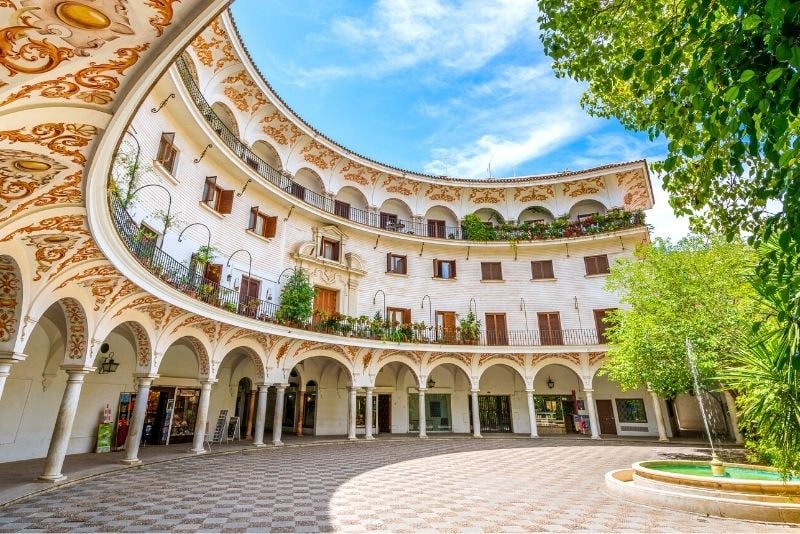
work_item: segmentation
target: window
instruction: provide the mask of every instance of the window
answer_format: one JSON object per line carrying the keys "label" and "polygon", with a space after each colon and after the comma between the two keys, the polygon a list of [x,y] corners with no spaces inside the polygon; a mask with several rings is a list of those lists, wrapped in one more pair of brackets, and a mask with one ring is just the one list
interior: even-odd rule
{"label": "window", "polygon": [[481,265],[482,280],[502,280],[502,268],[500,262],[482,262]]}
{"label": "window", "polygon": [[156,160],[168,173],[173,174],[176,166],[178,152],[174,144],[175,132],[166,132],[161,135],[159,147]]}
{"label": "window", "polygon": [[386,318],[390,326],[402,325],[406,325],[411,323],[411,309],[399,308],[387,307],[386,314]]}
{"label": "window", "polygon": [[486,326],[487,344],[492,345],[508,345],[508,339],[506,327],[506,313],[485,313]]}
{"label": "window", "polygon": [[647,419],[645,407],[643,399],[615,399],[616,403],[618,418],[620,423],[647,423]]}
{"label": "window", "polygon": [[594,310],[593,314],[597,331],[598,343],[602,344],[607,343],[607,340],[604,333],[610,324],[608,319],[610,319],[609,314],[615,311],[615,307],[610,309],[606,309]]}
{"label": "window", "polygon": [[446,279],[452,279],[456,278],[456,264],[454,260],[443,260],[433,259],[433,272],[435,278]]}
{"label": "window", "polygon": [[444,220],[428,220],[428,236],[435,238],[445,238],[446,227]]}
{"label": "window", "polygon": [[538,323],[542,345],[563,345],[563,333],[561,328],[559,312],[539,312],[537,315]]}
{"label": "window", "polygon": [[202,201],[209,207],[221,214],[230,214],[232,209],[234,190],[223,190],[216,182],[217,176],[206,177]]}
{"label": "window", "polygon": [[407,256],[396,255],[391,253],[387,253],[387,273],[403,274],[407,274]]}
{"label": "window", "polygon": [[271,238],[276,236],[277,216],[269,216],[259,211],[259,207],[252,207],[251,209],[248,230],[253,232],[263,237]]}
{"label": "window", "polygon": [[608,256],[604,254],[602,255],[590,256],[584,257],[585,266],[587,275],[609,274],[609,269]]}
{"label": "window", "polygon": [[435,316],[437,333],[437,339],[438,339],[445,343],[454,343],[456,340],[457,329],[456,331],[456,314],[452,311],[437,311]]}
{"label": "window", "polygon": [[553,264],[551,260],[541,260],[537,261],[531,261],[532,279],[537,280],[541,280],[554,279]]}
{"label": "window", "polygon": [[334,214],[340,217],[350,219],[350,204],[339,200],[334,200]]}
{"label": "window", "polygon": [[321,239],[320,254],[322,258],[338,262],[340,257],[340,242],[324,237]]}

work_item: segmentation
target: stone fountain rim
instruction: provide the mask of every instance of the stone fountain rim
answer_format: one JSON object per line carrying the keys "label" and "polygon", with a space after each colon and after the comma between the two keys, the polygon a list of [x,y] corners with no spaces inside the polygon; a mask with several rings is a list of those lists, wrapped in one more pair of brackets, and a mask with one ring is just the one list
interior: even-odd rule
{"label": "stone fountain rim", "polygon": [[[700,482],[712,482],[726,486],[757,485],[776,488],[790,486],[800,488],[800,480],[795,481],[773,480],[755,480],[730,477],[697,476],[658,470],[649,468],[641,464],[656,463],[687,464],[708,466],[710,462],[699,460],[671,460],[656,459],[637,462],[632,464],[633,473],[643,473],[660,478],[673,479],[677,481],[685,480]],[[771,472],[780,472],[780,470],[772,467],[759,465],[724,462],[725,467],[732,467]]]}

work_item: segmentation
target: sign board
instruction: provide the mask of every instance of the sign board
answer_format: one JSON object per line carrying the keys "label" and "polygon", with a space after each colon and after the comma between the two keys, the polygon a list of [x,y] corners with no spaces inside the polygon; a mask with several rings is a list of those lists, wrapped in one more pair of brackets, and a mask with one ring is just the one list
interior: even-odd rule
{"label": "sign board", "polygon": [[221,410],[217,421],[213,437],[211,442],[218,443],[222,443],[225,436],[224,434],[225,430],[225,424],[227,420],[227,416],[228,410]]}
{"label": "sign board", "polygon": [[98,433],[96,445],[96,453],[101,453],[110,452],[114,426],[113,423],[100,423],[98,426]]}

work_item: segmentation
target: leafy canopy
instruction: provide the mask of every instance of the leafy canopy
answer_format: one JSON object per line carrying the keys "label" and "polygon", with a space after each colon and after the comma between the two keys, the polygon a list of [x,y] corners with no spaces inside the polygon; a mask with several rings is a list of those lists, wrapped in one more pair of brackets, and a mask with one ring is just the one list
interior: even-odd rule
{"label": "leafy canopy", "polygon": [[750,249],[739,241],[728,243],[719,238],[709,240],[698,237],[688,237],[675,244],[662,240],[640,247],[636,253],[636,259],[616,262],[607,280],[606,289],[618,292],[627,309],[614,311],[607,335],[610,345],[604,371],[625,390],[647,387],[664,398],[671,398],[690,389],[692,384],[685,343],[686,338],[692,341],[701,377],[705,380],[715,376],[720,367],[736,347],[739,334],[751,326],[750,314],[752,289],[745,277],[753,262]]}
{"label": "leafy canopy", "polygon": [[[760,242],[777,233],[780,247],[786,251],[790,241],[800,242],[800,86],[800,0],[679,0],[669,3],[653,0],[540,0],[542,39],[546,53],[552,57],[556,74],[589,83],[582,102],[592,115],[617,118],[626,128],[647,131],[652,139],[663,135],[668,143],[668,157],[654,168],[664,172],[664,184],[676,213],[689,216],[696,230],[715,228],[732,238],[744,229],[754,232],[753,241]],[[767,200],[782,202],[783,212],[769,214]],[[798,259],[784,255],[780,261],[797,265]]]}

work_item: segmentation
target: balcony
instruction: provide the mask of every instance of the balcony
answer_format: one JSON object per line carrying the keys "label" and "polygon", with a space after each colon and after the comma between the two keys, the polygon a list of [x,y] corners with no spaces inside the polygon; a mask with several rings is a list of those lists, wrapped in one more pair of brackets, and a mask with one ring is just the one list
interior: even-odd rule
{"label": "balcony", "polygon": [[241,299],[240,293],[208,279],[172,257],[144,235],[119,198],[112,194],[110,198],[111,213],[115,228],[125,246],[138,262],[153,275],[178,291],[199,301],[237,315],[265,322],[344,337],[406,343],[448,345],[523,346],[596,345],[601,343],[597,331],[591,329],[539,330],[478,331],[474,329],[467,330],[456,327],[445,329],[423,324],[397,325],[363,316],[356,318],[342,316],[326,317],[318,316],[305,324],[286,324],[276,320],[277,304],[259,299]]}
{"label": "balcony", "polygon": [[225,125],[202,95],[183,59],[179,58],[176,63],[179,74],[194,103],[211,128],[228,147],[248,166],[268,182],[291,195],[301,202],[337,217],[362,225],[378,229],[427,238],[473,241],[536,241],[577,237],[605,233],[645,226],[644,212],[638,211],[610,210],[608,214],[600,215],[589,221],[571,221],[561,217],[549,223],[539,224],[498,225],[489,232],[474,233],[471,238],[469,226],[444,226],[423,220],[392,219],[390,225],[378,213],[349,206],[343,207],[342,203],[307,188],[273,168],[256,154],[232,132]]}

